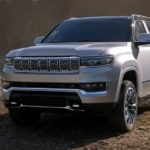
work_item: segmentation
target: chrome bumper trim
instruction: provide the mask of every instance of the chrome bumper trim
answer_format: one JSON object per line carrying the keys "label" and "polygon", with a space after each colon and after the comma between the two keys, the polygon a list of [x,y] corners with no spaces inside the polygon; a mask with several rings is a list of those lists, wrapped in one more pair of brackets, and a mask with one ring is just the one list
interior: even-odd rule
{"label": "chrome bumper trim", "polygon": [[32,106],[26,105],[21,104],[19,107],[16,108],[35,108],[39,109],[37,108],[42,109],[54,109],[63,110],[76,111],[81,111],[79,112],[83,111],[81,112],[86,111],[84,110],[80,109],[82,110],[78,109],[73,109],[69,106],[63,107],[59,107],[45,106],[38,106],[30,105]]}

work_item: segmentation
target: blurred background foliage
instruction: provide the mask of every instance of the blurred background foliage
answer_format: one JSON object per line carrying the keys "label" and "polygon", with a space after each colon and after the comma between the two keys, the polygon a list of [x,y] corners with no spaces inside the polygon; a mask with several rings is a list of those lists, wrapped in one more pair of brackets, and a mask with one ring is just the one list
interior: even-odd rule
{"label": "blurred background foliage", "polygon": [[32,45],[34,38],[39,35],[44,35],[58,22],[64,19],[71,17],[91,16],[112,15],[129,15],[134,13],[139,14],[150,16],[150,0],[0,0],[0,54],[1,56],[8,52],[9,50],[30,45]]}

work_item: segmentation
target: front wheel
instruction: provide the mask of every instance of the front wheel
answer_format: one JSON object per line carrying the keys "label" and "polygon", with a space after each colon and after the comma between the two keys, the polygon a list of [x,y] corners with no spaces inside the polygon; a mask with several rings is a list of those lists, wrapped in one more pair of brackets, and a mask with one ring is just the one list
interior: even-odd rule
{"label": "front wheel", "polygon": [[137,118],[138,102],[137,93],[134,85],[131,81],[127,81],[127,80],[122,82],[121,88],[117,105],[115,109],[112,114],[111,119],[111,123],[110,121],[111,126],[113,123],[113,128],[114,128],[122,132],[127,132],[132,130],[135,126],[136,118]]}

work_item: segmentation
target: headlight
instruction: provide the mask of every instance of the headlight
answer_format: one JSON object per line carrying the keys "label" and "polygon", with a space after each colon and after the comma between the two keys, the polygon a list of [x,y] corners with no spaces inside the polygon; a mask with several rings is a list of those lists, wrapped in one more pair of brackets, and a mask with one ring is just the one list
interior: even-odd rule
{"label": "headlight", "polygon": [[5,65],[10,66],[8,67],[12,67],[13,66],[14,58],[6,58],[5,61]]}
{"label": "headlight", "polygon": [[92,66],[90,67],[94,66],[98,66],[105,65],[113,63],[113,57],[111,56],[107,56],[105,57],[96,57],[82,58],[80,62],[81,66]]}

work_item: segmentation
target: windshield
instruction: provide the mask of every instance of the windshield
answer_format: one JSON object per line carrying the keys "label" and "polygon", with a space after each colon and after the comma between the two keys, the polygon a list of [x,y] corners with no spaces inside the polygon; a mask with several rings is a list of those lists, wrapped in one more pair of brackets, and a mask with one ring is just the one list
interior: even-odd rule
{"label": "windshield", "polygon": [[75,42],[124,42],[131,41],[131,19],[125,18],[105,19],[107,18],[103,19],[84,19],[65,21],[63,22],[57,26],[47,35],[43,41],[43,43],[48,43]]}

